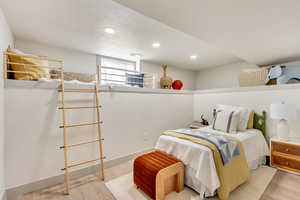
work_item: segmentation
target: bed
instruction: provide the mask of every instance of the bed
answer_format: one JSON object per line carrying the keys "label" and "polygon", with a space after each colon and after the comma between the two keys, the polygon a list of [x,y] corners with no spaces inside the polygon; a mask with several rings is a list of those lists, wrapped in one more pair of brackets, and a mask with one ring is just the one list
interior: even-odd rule
{"label": "bed", "polygon": [[[201,197],[206,196],[206,197],[215,196],[216,190],[220,187],[220,183],[216,168],[212,151],[207,147],[189,141],[166,135],[161,135],[158,140],[155,149],[169,154],[181,160],[185,165],[185,184],[199,193]],[[265,159],[269,152],[267,143],[264,136],[265,128],[265,111],[262,116],[255,114],[254,121],[255,125],[253,129],[248,129],[245,131],[230,135],[241,141],[244,148],[245,154],[249,169],[253,170],[265,163]],[[223,135],[228,133],[214,130],[211,126],[200,128],[200,129],[206,132]]]}

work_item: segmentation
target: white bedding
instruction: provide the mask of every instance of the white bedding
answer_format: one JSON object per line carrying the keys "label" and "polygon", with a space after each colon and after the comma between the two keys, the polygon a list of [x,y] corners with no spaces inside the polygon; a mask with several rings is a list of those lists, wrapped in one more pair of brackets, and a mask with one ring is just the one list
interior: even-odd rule
{"label": "white bedding", "polygon": [[[155,149],[165,152],[181,160],[185,165],[185,184],[195,190],[199,193],[201,197],[206,196],[213,196],[216,190],[220,185],[219,179],[217,173],[213,157],[212,152],[208,147],[197,144],[190,141],[185,140],[170,136],[161,135],[159,138],[155,147]],[[264,162],[265,156],[269,154],[268,146],[262,134],[259,130],[253,129],[249,129],[243,132],[238,132],[235,134],[230,134],[232,136],[240,140],[243,144],[249,168],[251,169],[255,169]],[[214,130],[209,127],[205,127],[200,129],[208,132],[212,132],[220,134],[229,134],[226,133]]]}

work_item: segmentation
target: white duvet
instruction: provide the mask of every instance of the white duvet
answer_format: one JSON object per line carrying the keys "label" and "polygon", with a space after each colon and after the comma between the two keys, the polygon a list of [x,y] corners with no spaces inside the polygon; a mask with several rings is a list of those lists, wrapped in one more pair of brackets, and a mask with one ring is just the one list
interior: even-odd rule
{"label": "white duvet", "polygon": [[[217,173],[213,157],[212,152],[208,147],[197,144],[190,141],[185,140],[170,136],[161,135],[158,140],[155,149],[165,152],[181,160],[185,165],[185,184],[195,190],[199,193],[201,197],[206,196],[214,196],[216,189],[220,186],[220,182]],[[230,135],[240,140],[243,144],[249,168],[252,169],[256,169],[259,165],[263,164],[265,156],[269,154],[268,146],[265,139],[260,131],[255,129],[249,129],[244,132],[239,132]],[[205,127],[200,129],[207,132],[212,132],[220,134],[228,134],[226,133],[214,130],[209,127]]]}

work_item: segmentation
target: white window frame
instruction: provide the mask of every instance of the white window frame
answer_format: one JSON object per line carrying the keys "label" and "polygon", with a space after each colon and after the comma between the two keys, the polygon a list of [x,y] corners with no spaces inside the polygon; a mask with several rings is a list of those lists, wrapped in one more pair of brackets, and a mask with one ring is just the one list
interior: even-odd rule
{"label": "white window frame", "polygon": [[[129,73],[140,73],[141,67],[140,65],[141,63],[139,58],[137,61],[133,61],[122,59],[104,56],[97,56],[97,64],[102,67],[101,72],[101,77],[99,77],[101,81],[100,85],[111,84],[116,84],[122,86],[127,86],[126,82],[126,78],[125,74],[128,72]],[[114,60],[116,64],[116,65],[105,63],[104,59],[111,60],[113,64]],[[124,64],[128,63],[129,65],[123,67],[125,68],[123,68],[118,65],[119,61],[121,65],[123,61],[125,63]],[[130,67],[130,64],[132,64],[132,67]],[[119,74],[117,75],[112,75],[114,74]],[[111,81],[111,80],[115,80],[116,81]],[[104,72],[106,73],[102,73],[102,72]],[[113,68],[111,69],[108,68]]]}

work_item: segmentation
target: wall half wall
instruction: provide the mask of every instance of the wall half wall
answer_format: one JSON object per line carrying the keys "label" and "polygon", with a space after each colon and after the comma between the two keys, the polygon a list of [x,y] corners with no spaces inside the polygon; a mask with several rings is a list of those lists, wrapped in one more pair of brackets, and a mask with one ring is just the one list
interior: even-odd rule
{"label": "wall half wall", "polygon": [[[57,109],[59,105],[59,97],[55,88],[50,89],[46,89],[18,87],[7,87],[5,90],[5,121],[7,133],[5,150],[6,154],[6,159],[5,161],[6,169],[5,173],[6,177],[7,188],[12,188],[58,175],[62,173],[60,169],[63,167],[63,152],[59,148],[63,143],[63,139],[62,130],[57,127],[61,124],[61,111]],[[193,93],[180,94],[127,92],[112,92],[106,91],[101,94],[102,113],[104,141],[104,150],[107,160],[111,160],[129,155],[133,153],[153,148],[160,134],[164,131],[170,129],[174,129],[185,126],[193,120]],[[79,149],[74,148],[70,155],[71,163],[93,159],[96,157],[98,150],[98,145],[86,145]],[[96,127],[87,127],[71,128],[67,130],[70,137],[70,143],[77,143],[83,140],[90,140],[95,138],[96,131]],[[67,111],[67,115],[68,123],[91,122],[95,121],[95,111],[89,110],[75,110]],[[82,105],[93,105],[93,98],[92,94],[80,93],[82,94],[66,94],[67,105],[79,106]]]}

